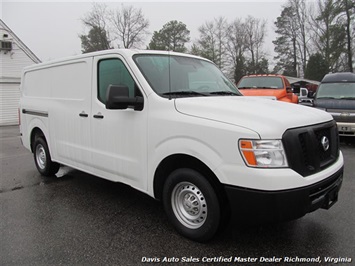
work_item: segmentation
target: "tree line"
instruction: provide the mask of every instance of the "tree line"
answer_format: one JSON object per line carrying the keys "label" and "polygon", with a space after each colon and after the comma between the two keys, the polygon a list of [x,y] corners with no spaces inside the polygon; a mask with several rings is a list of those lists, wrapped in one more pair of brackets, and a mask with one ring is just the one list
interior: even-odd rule
{"label": "tree line", "polygon": [[327,73],[345,71],[354,72],[355,36],[355,0],[318,0],[312,3],[302,0],[288,0],[282,7],[281,15],[274,22],[276,38],[273,42],[276,56],[271,59],[275,67],[270,71],[269,57],[264,48],[267,31],[266,27],[267,21],[250,15],[243,19],[239,17],[230,22],[222,16],[207,20],[198,28],[199,35],[196,40],[191,41],[190,32],[183,22],[174,20],[166,22],[161,29],[152,33],[148,32],[149,21],[144,15],[141,9],[124,5],[114,10],[109,10],[105,4],[94,3],[92,9],[82,19],[83,24],[88,28],[88,33],[80,35],[83,53],[114,48],[141,48],[145,45],[147,38],[152,36],[145,48],[155,50],[167,50],[188,53],[201,56],[211,60],[226,74],[237,82],[243,76],[249,74],[279,73],[290,76],[319,80]]}

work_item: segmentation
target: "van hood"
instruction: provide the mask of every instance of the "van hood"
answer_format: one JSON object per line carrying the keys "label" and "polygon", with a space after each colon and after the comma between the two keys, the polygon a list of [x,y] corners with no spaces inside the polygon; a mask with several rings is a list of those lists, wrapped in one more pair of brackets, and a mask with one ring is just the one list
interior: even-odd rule
{"label": "van hood", "polygon": [[282,138],[283,133],[288,129],[327,122],[333,119],[331,115],[321,110],[305,106],[258,98],[238,96],[225,96],[215,97],[212,96],[208,97],[203,97],[181,98],[175,99],[175,107],[178,112],[187,115],[229,124],[249,129],[257,133],[262,139],[269,139]]}

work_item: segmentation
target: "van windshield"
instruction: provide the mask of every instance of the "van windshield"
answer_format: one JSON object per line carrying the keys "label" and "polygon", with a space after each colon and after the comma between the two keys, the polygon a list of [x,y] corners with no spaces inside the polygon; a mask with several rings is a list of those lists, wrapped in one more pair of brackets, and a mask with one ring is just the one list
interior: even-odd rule
{"label": "van windshield", "polygon": [[244,79],[243,77],[238,86],[239,89],[282,89],[284,88],[282,79],[279,77],[245,77]]}
{"label": "van windshield", "polygon": [[317,90],[316,99],[350,99],[354,99],[355,101],[355,83],[322,83]]}
{"label": "van windshield", "polygon": [[135,55],[133,59],[152,88],[157,94],[163,97],[187,97],[200,96],[223,95],[241,95],[234,84],[228,80],[218,68],[213,64],[207,61],[201,59],[172,55],[141,54],[139,55]]}

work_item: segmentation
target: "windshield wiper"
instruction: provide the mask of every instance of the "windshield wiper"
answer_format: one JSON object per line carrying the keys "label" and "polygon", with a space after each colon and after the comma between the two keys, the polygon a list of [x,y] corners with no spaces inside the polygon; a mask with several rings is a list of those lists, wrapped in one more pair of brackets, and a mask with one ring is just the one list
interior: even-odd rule
{"label": "windshield wiper", "polygon": [[238,89],[254,89],[254,87],[238,87]]}
{"label": "windshield wiper", "polygon": [[209,96],[206,94],[194,91],[171,91],[173,92],[168,92],[161,94],[164,96]]}
{"label": "windshield wiper", "polygon": [[355,97],[342,97],[339,99],[341,99],[344,100],[342,99],[347,100],[355,100]]}
{"label": "windshield wiper", "polygon": [[214,91],[216,92],[211,92],[208,94],[213,95],[232,95],[239,96],[241,95],[235,92],[229,91]]}

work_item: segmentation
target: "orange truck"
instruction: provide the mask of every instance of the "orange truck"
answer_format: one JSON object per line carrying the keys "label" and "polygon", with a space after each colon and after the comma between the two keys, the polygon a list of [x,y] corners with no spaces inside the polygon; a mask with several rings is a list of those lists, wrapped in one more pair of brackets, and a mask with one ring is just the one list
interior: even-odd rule
{"label": "orange truck", "polygon": [[243,95],[248,96],[262,96],[275,98],[277,100],[292,103],[298,103],[298,95],[294,94],[291,86],[289,82],[285,76],[276,74],[259,74],[255,75],[248,75],[241,78],[237,85],[238,88]]}

